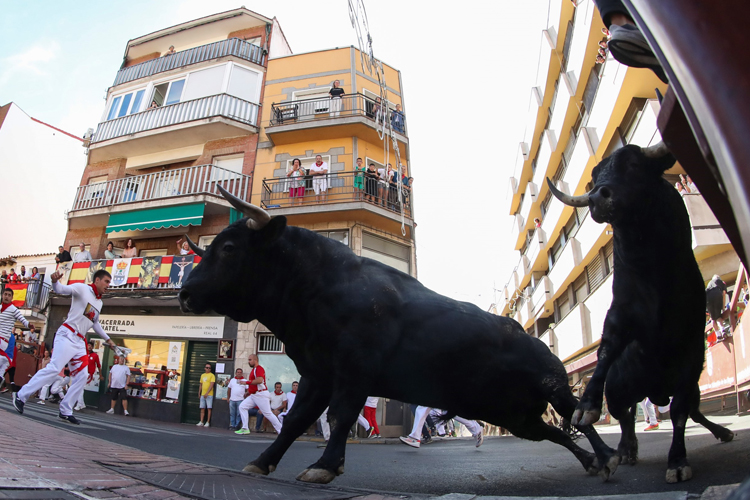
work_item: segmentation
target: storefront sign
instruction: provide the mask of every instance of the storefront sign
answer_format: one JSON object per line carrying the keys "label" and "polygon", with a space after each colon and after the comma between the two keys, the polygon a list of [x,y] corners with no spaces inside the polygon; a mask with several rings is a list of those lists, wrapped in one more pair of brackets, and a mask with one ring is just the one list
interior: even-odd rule
{"label": "storefront sign", "polygon": [[224,317],[166,316],[136,316],[103,314],[98,318],[102,328],[110,335],[120,336],[139,337],[197,338],[206,339],[219,339],[223,337]]}
{"label": "storefront sign", "polygon": [[182,355],[181,354],[182,342],[169,342],[169,348],[168,357],[166,366],[168,370],[178,370]]}

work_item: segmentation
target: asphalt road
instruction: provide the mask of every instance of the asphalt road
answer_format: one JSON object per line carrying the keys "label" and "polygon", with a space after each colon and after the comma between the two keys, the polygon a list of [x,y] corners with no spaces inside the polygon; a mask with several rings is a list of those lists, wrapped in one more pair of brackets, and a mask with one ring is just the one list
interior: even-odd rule
{"label": "asphalt road", "polygon": [[[351,444],[347,446],[346,472],[333,482],[338,486],[383,491],[433,494],[466,493],[479,495],[560,496],[606,495],[674,491],[700,493],[708,486],[741,482],[750,472],[750,417],[712,416],[713,421],[728,426],[737,433],[732,443],[720,444],[705,430],[690,421],[687,434],[688,455],[695,477],[690,481],[675,485],[665,484],[666,457],[671,439],[671,425],[663,422],[661,430],[647,433],[641,432],[645,424],[639,424],[640,462],[635,466],[621,465],[608,483],[587,475],[575,458],[564,448],[547,442],[535,443],[512,437],[488,437],[478,450],[470,438],[442,441],[415,449],[399,444]],[[261,453],[271,443],[267,437],[238,436],[226,430],[156,422],[142,419],[97,413],[80,415],[83,425],[75,426],[58,420],[56,405],[26,404],[25,416],[60,428],[68,432],[78,432],[152,453],[237,470]],[[295,442],[272,477],[291,480],[302,470],[317,460],[323,451],[313,442]],[[615,447],[619,439],[618,427],[599,429],[608,445]],[[0,399],[0,410],[14,411],[7,397]],[[106,447],[91,452],[106,457]]]}

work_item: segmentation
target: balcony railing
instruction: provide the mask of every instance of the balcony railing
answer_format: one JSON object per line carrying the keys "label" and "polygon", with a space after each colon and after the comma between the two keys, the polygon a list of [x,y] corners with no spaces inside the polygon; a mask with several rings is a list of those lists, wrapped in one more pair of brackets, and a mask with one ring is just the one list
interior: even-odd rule
{"label": "balcony railing", "polygon": [[14,300],[14,304],[20,309],[30,309],[36,312],[40,312],[45,310],[49,302],[49,296],[51,288],[51,284],[37,280],[31,280],[26,283],[14,283],[16,284],[4,283],[0,284],[0,289],[4,290],[8,287],[14,290],[14,297],[18,297],[18,291],[25,289],[26,295],[23,304],[18,303]]}
{"label": "balcony railing", "polygon": [[405,134],[406,128],[405,116],[401,113],[400,118],[395,110],[386,109],[382,104],[378,104],[372,99],[362,94],[347,94],[338,99],[331,99],[327,97],[298,100],[272,104],[272,110],[270,122],[270,126],[285,125],[354,116],[361,116],[372,120],[374,126],[380,126],[384,123],[392,123],[395,131],[401,134]]}
{"label": "balcony railing", "polygon": [[[365,202],[399,214],[401,213],[401,205],[398,199],[398,191],[396,186],[390,185],[381,190],[377,182],[372,180],[370,185],[367,179],[361,174],[353,172],[327,173],[327,191],[318,201],[313,188],[313,176],[304,176],[305,188],[294,192],[295,197],[291,197],[292,180],[285,178],[264,180],[261,204],[262,208],[285,208],[299,206],[312,206],[324,204],[355,202]],[[412,194],[410,188],[402,186],[402,202],[406,218],[412,218]],[[357,176],[361,177],[363,188],[354,187]]]}
{"label": "balcony railing", "polygon": [[91,143],[96,143],[119,137],[187,122],[221,116],[253,126],[257,124],[259,106],[255,104],[228,94],[219,94],[147,110],[100,123]]}
{"label": "balcony railing", "polygon": [[119,70],[113,85],[117,85],[171,70],[227,56],[235,56],[259,65],[265,65],[265,55],[261,47],[236,38],[224,40],[177,52],[173,54],[154,59]]}
{"label": "balcony railing", "polygon": [[169,170],[136,176],[130,176],[105,182],[87,185],[78,187],[72,211],[81,210],[188,195],[210,194],[222,197],[216,186],[220,185],[236,197],[250,202],[251,177],[212,165],[201,165],[181,169]]}

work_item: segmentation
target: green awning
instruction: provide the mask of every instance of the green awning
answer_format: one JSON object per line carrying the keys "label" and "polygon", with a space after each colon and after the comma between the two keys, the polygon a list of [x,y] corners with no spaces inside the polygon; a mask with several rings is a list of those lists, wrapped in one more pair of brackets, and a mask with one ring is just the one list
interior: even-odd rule
{"label": "green awning", "polygon": [[203,203],[162,207],[129,212],[118,213],[110,215],[106,231],[108,233],[139,230],[146,230],[193,225],[198,227],[202,222],[204,207]]}

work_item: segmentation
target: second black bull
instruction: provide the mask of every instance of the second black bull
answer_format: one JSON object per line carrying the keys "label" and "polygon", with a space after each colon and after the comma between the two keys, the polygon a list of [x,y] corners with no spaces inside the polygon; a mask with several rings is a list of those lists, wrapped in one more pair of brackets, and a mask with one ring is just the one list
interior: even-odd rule
{"label": "second black bull", "polygon": [[[429,290],[411,276],[376,261],[355,255],[348,247],[309,230],[287,226],[286,217],[270,217],[264,210],[221,192],[246,217],[223,230],[205,251],[189,242],[202,259],[183,286],[179,296],[183,310],[200,313],[212,310],[242,323],[258,319],[282,341],[301,376],[297,398],[277,439],[244,471],[265,474],[273,472],[288,448],[328,407],[331,437],[321,458],[298,475],[300,481],[327,483],[343,472],[346,438],[368,396],[378,396],[437,408],[504,427],[518,437],[536,441],[549,440],[568,448],[589,472],[598,472],[605,480],[616,469],[620,457],[601,440],[591,425],[580,426],[597,455],[578,447],[567,433],[544,423],[541,417],[549,402],[562,417],[570,419],[577,403],[569,388],[567,374],[560,360],[539,340],[528,335],[515,320],[486,313],[472,304],[455,301]],[[465,388],[482,386],[484,396],[478,399]]]}

